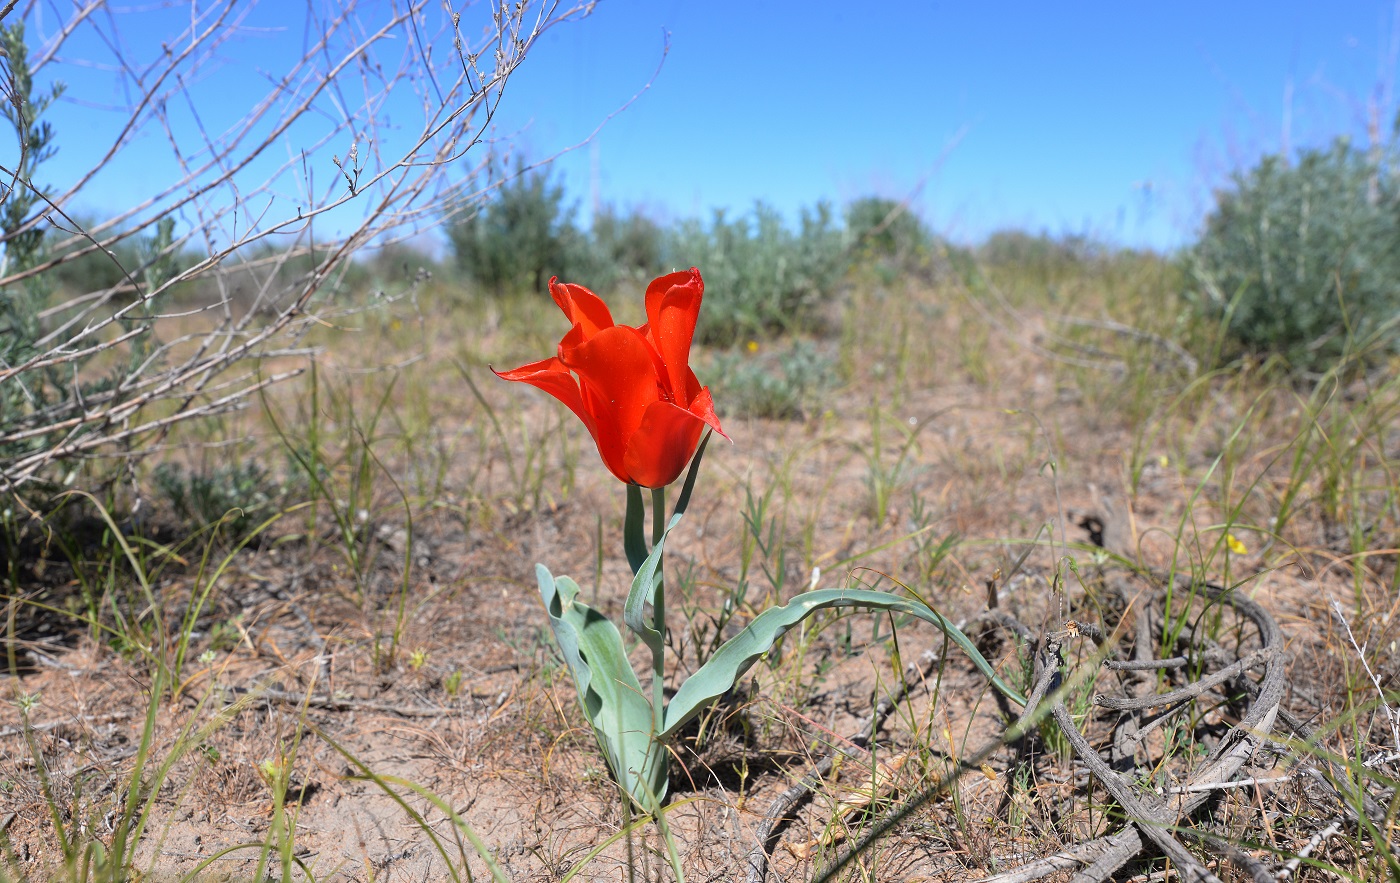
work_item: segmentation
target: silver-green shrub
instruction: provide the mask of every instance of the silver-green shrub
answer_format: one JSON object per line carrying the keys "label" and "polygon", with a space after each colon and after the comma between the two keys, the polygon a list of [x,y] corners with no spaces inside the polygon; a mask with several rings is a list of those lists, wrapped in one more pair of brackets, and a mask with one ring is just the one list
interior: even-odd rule
{"label": "silver-green shrub", "polygon": [[774,208],[758,202],[750,216],[729,221],[723,211],[717,211],[708,227],[696,220],[685,221],[672,230],[666,249],[668,267],[701,267],[705,281],[705,313],[696,335],[703,343],[724,346],[781,332],[808,329],[820,325],[823,307],[829,304],[845,279],[849,260],[844,233],[834,222],[831,207],[825,202],[801,213],[797,230],[790,230]]}
{"label": "silver-green shrub", "polygon": [[531,170],[518,163],[515,173],[472,212],[450,222],[446,229],[450,247],[460,269],[477,284],[497,294],[545,291],[548,280],[555,275],[565,281],[580,281],[592,269],[586,236],[575,222],[576,207],[566,202],[564,185],[551,179],[548,168]]}
{"label": "silver-green shrub", "polygon": [[1396,349],[1400,305],[1400,196],[1387,154],[1371,155],[1340,139],[1330,149],[1302,151],[1292,164],[1284,156],[1268,156],[1251,170],[1234,175],[1230,186],[1217,194],[1216,203],[1189,258],[1198,307],[1221,322],[1231,340],[1250,353],[1282,356],[1295,371],[1324,373],[1346,358],[1362,365]]}
{"label": "silver-green shrub", "polygon": [[912,211],[907,203],[885,197],[870,196],[857,199],[847,205],[844,212],[846,233],[853,263],[873,268],[883,284],[889,285],[902,276],[929,277],[934,268],[935,240],[923,221]]}

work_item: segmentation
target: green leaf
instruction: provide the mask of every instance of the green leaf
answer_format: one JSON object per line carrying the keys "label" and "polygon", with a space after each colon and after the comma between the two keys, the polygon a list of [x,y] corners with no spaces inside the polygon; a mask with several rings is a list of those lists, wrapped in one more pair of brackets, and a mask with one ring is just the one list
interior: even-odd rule
{"label": "green leaf", "polygon": [[645,514],[642,491],[639,486],[628,484],[626,489],[627,495],[626,513],[624,523],[624,548],[630,568],[634,575],[640,570],[648,555],[647,544],[645,536]]}
{"label": "green leaf", "polygon": [[656,542],[634,577],[624,607],[624,621],[631,630],[638,635],[653,653],[661,652],[665,637],[647,622],[645,611],[647,605],[654,605],[656,591],[662,584],[663,576],[660,568],[664,551],[664,540],[681,516],[677,515],[673,519],[660,540]]}
{"label": "green leaf", "polygon": [[768,652],[785,632],[819,610],[848,607],[907,614],[935,625],[967,654],[972,661],[998,690],[1014,702],[1024,706],[1026,699],[1000,677],[967,636],[934,610],[917,600],[869,590],[831,590],[810,591],[797,596],[784,606],[771,608],[758,615],[744,630],[723,644],[705,664],[684,682],[669,703],[660,739],[669,739],[677,730],[733,686],[761,656]]}
{"label": "green leaf", "polygon": [[640,489],[635,486],[628,486],[628,505],[625,526],[625,547],[635,575],[624,606],[624,620],[628,627],[641,638],[654,653],[661,653],[665,636],[646,621],[645,607],[654,606],[656,592],[662,585],[664,576],[662,568],[664,541],[678,524],[688,507],[701,461],[711,435],[707,432],[694,455],[674,511],[661,537],[639,564],[634,558],[638,544],[642,543],[641,535],[643,520]]}
{"label": "green leaf", "polygon": [[692,460],[669,526],[673,527],[686,510],[691,497],[702,459],[709,441],[713,434],[712,430],[706,432],[700,443]]}
{"label": "green leaf", "polygon": [[[624,525],[624,550],[634,576],[638,573],[648,557],[648,551],[645,533],[645,514],[642,487],[629,484],[627,488],[627,501]],[[712,433],[707,431],[701,441],[689,467],[676,508],[669,524],[672,528],[688,507],[701,462]]]}
{"label": "green leaf", "polygon": [[617,627],[604,616],[578,600],[579,587],[570,577],[555,578],[544,565],[535,565],[539,587],[558,644],[574,678],[579,700],[616,780],[648,812],[659,807],[666,794],[668,754],[664,746],[653,738],[653,710],[628,659]]}

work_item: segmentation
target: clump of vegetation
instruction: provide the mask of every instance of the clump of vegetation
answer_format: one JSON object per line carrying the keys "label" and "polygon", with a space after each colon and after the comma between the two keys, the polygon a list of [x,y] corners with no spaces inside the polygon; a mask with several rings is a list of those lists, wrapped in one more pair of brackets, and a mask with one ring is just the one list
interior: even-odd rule
{"label": "clump of vegetation", "polygon": [[1279,355],[1298,372],[1325,372],[1340,360],[1361,354],[1361,362],[1396,349],[1396,317],[1400,309],[1400,190],[1386,163],[1340,139],[1330,149],[1301,151],[1295,163],[1280,155],[1266,157],[1251,170],[1234,175],[1231,186],[1217,195],[1217,202],[1190,257],[1199,310],[1221,322],[1230,337],[1243,350],[1262,355]]}
{"label": "clump of vegetation", "polygon": [[722,415],[778,419],[804,419],[819,405],[822,397],[834,387],[837,379],[834,362],[809,341],[797,340],[771,355],[761,351],[761,346],[755,341],[743,351],[721,354],[716,358],[707,374],[716,390],[717,407]]}
{"label": "clump of vegetation", "polygon": [[590,232],[595,260],[609,278],[628,277],[640,281],[646,281],[671,269],[664,264],[665,231],[659,223],[642,211],[635,209],[625,212],[611,205],[605,205],[593,215]]}
{"label": "clump of vegetation", "polygon": [[[63,93],[62,84],[54,84],[47,94],[36,94],[28,63],[23,22],[0,28],[0,45],[10,65],[10,93],[0,105],[0,113],[23,147],[15,173],[16,181],[32,181],[36,170],[57,153],[52,127],[40,118],[45,109]],[[45,332],[38,315],[47,304],[51,280],[43,276],[33,276],[0,288],[0,366],[10,367],[36,361],[42,354],[40,342]],[[41,197],[33,187],[11,187],[0,208],[0,241],[4,246],[3,276],[11,276],[32,268],[43,259],[45,229],[30,218],[39,207]],[[51,406],[50,398],[61,394],[61,380],[55,368],[31,372],[24,382],[0,383],[0,438],[21,424],[28,415]],[[0,442],[0,463],[43,449],[48,443],[46,435],[33,434]]]}
{"label": "clump of vegetation", "polygon": [[213,466],[208,468],[188,471],[177,462],[165,462],[157,466],[152,475],[153,484],[180,518],[194,525],[205,525],[225,520],[227,533],[236,539],[244,536],[259,522],[273,513],[280,493],[270,475],[257,463],[246,461]]}
{"label": "clump of vegetation", "polygon": [[606,292],[623,282],[642,283],[659,274],[692,266],[702,267],[706,284],[705,314],[696,334],[698,342],[722,348],[786,333],[820,331],[831,315],[830,308],[854,266],[870,266],[889,281],[903,272],[926,276],[933,265],[933,239],[920,219],[895,200],[873,197],[856,200],[846,208],[844,228],[829,203],[802,212],[794,229],[775,208],[759,202],[750,213],[732,218],[723,210],[716,211],[708,224],[692,218],[666,228],[637,208],[625,211],[610,205],[596,211],[586,231],[576,220],[577,206],[567,202],[565,188],[545,170],[519,170],[477,210],[448,224],[449,247],[459,269],[485,291],[495,295],[544,292],[550,277],[585,285],[596,292]]}
{"label": "clump of vegetation", "polygon": [[850,262],[841,229],[835,224],[830,204],[819,203],[814,210],[803,210],[797,230],[790,230],[774,208],[758,202],[751,216],[729,220],[723,211],[716,212],[708,228],[696,219],[682,223],[673,231],[668,247],[668,265],[703,267],[706,284],[705,313],[696,335],[705,344],[725,346],[782,332],[806,330],[820,325],[823,307],[830,305],[845,277]]}
{"label": "clump of vegetation", "polygon": [[663,229],[640,210],[623,211],[609,205],[597,211],[588,230],[577,222],[577,203],[567,201],[565,187],[547,168],[529,169],[519,162],[514,173],[479,207],[450,221],[446,228],[449,246],[458,268],[470,279],[495,295],[544,292],[551,277],[584,285],[596,291],[606,291],[622,279],[648,279],[662,271]]}
{"label": "clump of vegetation", "polygon": [[921,219],[911,211],[908,205],[897,200],[880,197],[863,197],[848,204],[844,212],[846,232],[853,263],[872,267],[884,284],[889,284],[902,273],[926,277],[933,266],[934,239]]}
{"label": "clump of vegetation", "polygon": [[586,237],[575,222],[576,206],[565,203],[565,186],[551,179],[548,169],[528,170],[519,162],[515,174],[501,185],[488,202],[446,226],[449,243],[459,268],[472,280],[497,294],[544,291],[550,276],[566,279],[581,278],[589,266]]}

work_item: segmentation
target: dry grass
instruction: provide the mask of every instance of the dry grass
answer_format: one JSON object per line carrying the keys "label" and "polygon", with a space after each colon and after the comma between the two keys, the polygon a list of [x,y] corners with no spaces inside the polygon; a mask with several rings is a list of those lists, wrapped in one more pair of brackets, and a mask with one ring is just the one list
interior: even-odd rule
{"label": "dry grass", "polygon": [[[811,879],[859,842],[840,879],[963,880],[1001,873],[1124,829],[1123,811],[1048,718],[1013,746],[997,747],[1013,718],[960,656],[920,668],[921,653],[942,658],[942,637],[926,627],[869,616],[831,617],[792,634],[677,758],[665,828],[626,817],[551,645],[531,578],[535,560],[574,576],[605,613],[619,615],[630,573],[618,555],[624,495],[597,462],[585,433],[551,401],[495,382],[484,365],[512,365],[548,350],[560,329],[535,301],[460,302],[446,287],[322,337],[325,349],[306,385],[270,390],[262,408],[189,430],[184,441],[225,445],[185,459],[253,458],[291,480],[275,521],[237,552],[216,538],[159,532],[125,564],[99,525],[64,525],[82,579],[57,544],[34,546],[10,608],[12,669],[0,723],[8,877],[83,877],[59,841],[111,843],[128,795],[151,816],[130,866],[163,879],[274,876],[364,880],[490,878],[487,863],[464,838],[469,825],[509,880],[666,878],[665,837],[670,836],[690,879],[741,879],[769,804],[834,747],[850,751],[779,832],[771,862],[775,879]],[[1209,836],[1179,838],[1221,879],[1248,879],[1214,844],[1220,837],[1276,874],[1336,817],[1340,822],[1291,873],[1295,879],[1400,877],[1387,847],[1399,737],[1392,731],[1399,384],[1389,376],[1300,390],[1258,365],[1194,373],[1163,340],[1198,351],[1212,330],[1178,322],[1168,267],[1128,260],[1041,273],[1007,268],[974,283],[950,274],[937,283],[857,281],[828,338],[814,342],[843,378],[800,423],[728,417],[735,445],[711,445],[697,499],[673,546],[670,568],[687,620],[673,619],[672,640],[692,667],[720,630],[812,584],[911,588],[976,633],[1005,676],[1030,686],[1036,654],[982,614],[993,590],[1001,613],[1027,626],[1043,657],[1056,642],[1083,685],[1062,696],[1066,714],[1106,758],[1121,716],[1093,704],[1092,694],[1143,695],[1177,688],[1199,670],[1133,676],[1100,667],[1095,645],[1133,656],[1140,616],[1152,656],[1187,655],[1210,670],[1209,643],[1249,653],[1259,642],[1238,610],[1182,588],[1169,602],[1155,595],[1172,575],[1225,586],[1269,611],[1282,627],[1288,688],[1282,707],[1314,733],[1305,740],[1277,723],[1244,768],[1264,783],[1220,792],[1182,826]],[[1236,689],[1209,692],[1155,729],[1118,767],[1138,787],[1161,790],[1185,781],[1250,704]],[[161,674],[161,641],[177,641],[184,612],[208,588],[183,670]],[[1182,872],[1150,842],[1109,879],[1168,879]],[[909,689],[869,747],[851,745],[876,703],[905,676]],[[1068,620],[1102,627],[1100,641],[1064,632]],[[907,809],[885,836],[864,844],[873,824]],[[131,586],[134,568],[150,576],[149,599]],[[93,594],[100,626],[82,617]],[[151,770],[171,761],[155,792]]]}

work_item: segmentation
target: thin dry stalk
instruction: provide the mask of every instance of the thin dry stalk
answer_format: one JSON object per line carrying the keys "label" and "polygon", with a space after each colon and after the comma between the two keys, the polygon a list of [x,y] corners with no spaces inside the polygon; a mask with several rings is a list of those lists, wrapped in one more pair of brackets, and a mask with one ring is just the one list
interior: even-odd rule
{"label": "thin dry stalk", "polygon": [[[42,290],[60,266],[97,254],[118,263],[123,281],[109,288],[40,298],[35,336],[20,358],[0,362],[0,387],[10,405],[0,419],[0,493],[51,480],[54,466],[151,449],[175,424],[240,408],[263,387],[299,373],[285,360],[308,355],[307,331],[356,306],[336,297],[335,286],[353,254],[368,246],[402,241],[456,213],[471,211],[498,181],[483,176],[492,142],[487,136],[510,77],[548,27],[586,15],[592,4],[561,8],[560,0],[495,6],[475,38],[461,16],[426,0],[374,6],[306,4],[302,15],[307,45],[238,121],[219,130],[205,123],[211,109],[191,97],[196,83],[218,75],[231,38],[248,28],[257,4],[229,1],[193,8],[183,30],[138,59],[123,32],[133,14],[95,2],[78,6],[19,71],[9,64],[0,76],[11,99],[18,95],[18,79],[50,75],[69,42],[106,45],[120,86],[131,99],[96,163],[65,188],[43,188],[28,174],[26,133],[38,112],[16,100],[20,163],[0,171],[9,184],[0,197],[27,200],[32,208],[0,236],[8,255],[20,239],[42,231],[44,246],[33,259],[0,267],[0,297]],[[95,195],[104,169],[152,146],[158,137],[180,171],[176,180],[139,202],[95,223],[79,222],[72,206]],[[115,251],[137,245],[146,252],[139,266],[121,266]],[[418,118],[405,136],[401,127],[415,105]]]}

